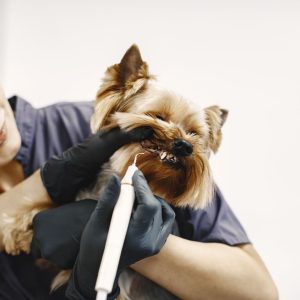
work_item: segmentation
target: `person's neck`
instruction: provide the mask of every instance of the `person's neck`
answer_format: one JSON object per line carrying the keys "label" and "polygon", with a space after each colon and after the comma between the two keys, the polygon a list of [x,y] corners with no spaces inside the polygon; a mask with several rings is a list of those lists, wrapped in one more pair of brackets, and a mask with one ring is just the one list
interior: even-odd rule
{"label": "person's neck", "polygon": [[19,183],[24,180],[24,174],[22,166],[22,165],[18,162],[14,160],[4,166],[0,167],[0,193],[5,192],[9,190],[13,187]]}

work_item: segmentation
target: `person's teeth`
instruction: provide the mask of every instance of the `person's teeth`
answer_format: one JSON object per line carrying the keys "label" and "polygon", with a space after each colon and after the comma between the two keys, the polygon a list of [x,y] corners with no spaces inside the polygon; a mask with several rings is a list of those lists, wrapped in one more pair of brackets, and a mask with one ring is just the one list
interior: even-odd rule
{"label": "person's teeth", "polygon": [[165,159],[167,155],[167,152],[164,152],[164,151],[160,153],[160,156],[161,160]]}

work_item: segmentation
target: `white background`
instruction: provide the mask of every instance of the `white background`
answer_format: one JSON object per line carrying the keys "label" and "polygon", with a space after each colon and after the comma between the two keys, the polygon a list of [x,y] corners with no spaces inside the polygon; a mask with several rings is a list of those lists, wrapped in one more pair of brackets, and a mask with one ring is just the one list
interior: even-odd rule
{"label": "white background", "polygon": [[8,96],[17,93],[38,107],[61,100],[93,99],[106,67],[119,61],[127,48],[133,43],[138,43],[144,59],[150,64],[150,69],[164,84],[203,106],[217,104],[229,109],[230,113],[224,129],[224,141],[218,154],[211,159],[216,180],[228,201],[246,228],[251,239],[266,263],[280,291],[280,300],[300,300],[299,274],[300,266],[300,246],[299,237],[300,213],[299,183],[300,161],[300,1],[293,0],[227,1],[218,0],[208,1],[132,1],[88,1],[60,0],[52,1],[30,0],[0,0],[0,78]]}

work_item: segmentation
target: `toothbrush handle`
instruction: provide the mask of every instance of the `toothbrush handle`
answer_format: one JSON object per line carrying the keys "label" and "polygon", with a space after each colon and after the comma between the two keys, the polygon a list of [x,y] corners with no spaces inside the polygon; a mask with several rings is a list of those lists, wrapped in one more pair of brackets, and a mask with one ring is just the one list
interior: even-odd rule
{"label": "toothbrush handle", "polygon": [[135,197],[134,190],[133,186],[129,183],[123,183],[121,186],[120,196],[114,209],[103,255],[95,287],[96,291],[104,290],[108,293],[112,292],[113,285],[118,267],[119,262],[121,253],[126,235],[131,214]]}

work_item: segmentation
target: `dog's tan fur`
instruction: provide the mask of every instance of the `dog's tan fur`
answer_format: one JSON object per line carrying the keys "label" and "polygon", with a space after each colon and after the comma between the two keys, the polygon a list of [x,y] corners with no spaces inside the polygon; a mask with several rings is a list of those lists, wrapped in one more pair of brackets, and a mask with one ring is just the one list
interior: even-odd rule
{"label": "dog's tan fur", "polygon": [[114,154],[111,160],[113,169],[122,176],[136,154],[140,152],[146,152],[138,162],[138,167],[144,174],[153,192],[165,199],[170,203],[176,206],[184,206],[189,205],[195,208],[205,207],[212,197],[213,189],[213,181],[208,161],[209,156],[211,151],[216,152],[220,144],[222,136],[221,128],[225,121],[228,112],[216,106],[209,107],[201,111],[197,111],[191,103],[174,93],[158,86],[151,78],[155,78],[149,74],[147,64],[142,60],[137,46],[132,46],[126,53],[120,64],[112,66],[107,69],[103,84],[98,94],[94,114],[92,118],[92,128],[94,132],[104,127],[112,127],[119,126],[125,130],[129,130],[142,126],[151,126],[154,130],[153,143],[170,152],[174,140],[179,138],[187,141],[193,145],[193,152],[191,156],[180,159],[181,167],[176,169],[167,164],[161,163],[155,155],[146,151],[138,144],[124,146]]}
{"label": "dog's tan fur", "polygon": [[[190,206],[194,208],[204,208],[212,198],[214,187],[212,175],[208,160],[211,152],[217,152],[222,138],[221,128],[227,118],[227,111],[214,106],[199,110],[180,96],[159,86],[156,82],[154,76],[149,74],[148,66],[142,59],[138,48],[134,44],[126,53],[120,63],[108,68],[97,96],[94,113],[91,122],[93,132],[118,126],[125,130],[129,130],[142,126],[151,126],[155,133],[150,143],[171,154],[174,140],[181,139],[188,141],[193,147],[193,151],[190,156],[178,157],[178,163],[174,165],[162,161],[157,154],[148,151],[147,144],[133,144],[124,146],[113,155],[107,168],[116,172],[123,176],[127,168],[132,162],[134,157],[137,153],[144,152],[138,161],[137,166],[144,174],[153,192],[161,197],[174,206]],[[8,222],[3,230],[5,250],[11,254],[17,254],[21,251],[29,252],[29,244],[33,232],[29,231],[33,215],[44,208],[31,208],[27,214],[22,213],[18,216],[13,216],[14,222]],[[54,283],[57,287],[67,279],[68,275],[65,271]],[[97,187],[94,192],[100,192]],[[79,198],[84,199],[84,193]],[[99,180],[103,180],[100,173]]]}

